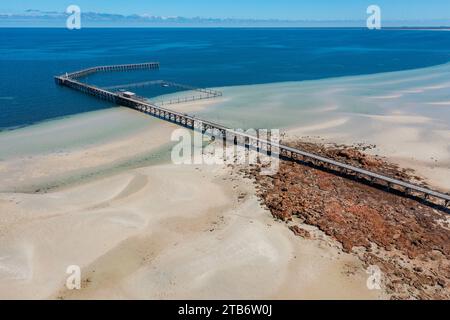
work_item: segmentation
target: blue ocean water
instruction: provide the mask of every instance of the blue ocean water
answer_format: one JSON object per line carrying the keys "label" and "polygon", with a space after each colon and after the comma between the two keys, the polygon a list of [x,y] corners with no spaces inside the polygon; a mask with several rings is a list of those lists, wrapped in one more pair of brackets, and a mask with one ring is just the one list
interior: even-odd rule
{"label": "blue ocean water", "polygon": [[420,68],[445,63],[450,60],[450,32],[443,32],[419,30],[390,30],[372,31],[364,29],[172,29],[84,29],[73,31],[62,29],[0,29],[0,129],[22,126],[53,118],[110,107],[110,104],[55,85],[53,79],[55,75],[92,66],[153,61],[161,61],[161,70],[154,72],[142,72],[106,75],[102,78],[95,76],[85,80],[101,85],[113,84],[158,79],[162,79],[204,87],[210,87],[317,79]]}

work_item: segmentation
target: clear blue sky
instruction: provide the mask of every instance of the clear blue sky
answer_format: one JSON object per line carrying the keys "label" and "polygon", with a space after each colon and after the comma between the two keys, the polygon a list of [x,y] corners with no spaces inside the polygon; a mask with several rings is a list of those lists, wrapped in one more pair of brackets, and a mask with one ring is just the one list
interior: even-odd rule
{"label": "clear blue sky", "polygon": [[27,9],[36,9],[44,11],[64,11],[67,6],[71,4],[79,5],[83,11],[89,11],[105,13],[132,14],[146,14],[166,16],[177,16],[192,17],[196,16],[220,18],[291,19],[337,20],[346,19],[358,20],[366,18],[365,9],[372,4],[379,5],[382,9],[383,18],[394,20],[441,19],[450,19],[450,0],[312,0],[9,0],[0,0],[0,13],[20,13]]}

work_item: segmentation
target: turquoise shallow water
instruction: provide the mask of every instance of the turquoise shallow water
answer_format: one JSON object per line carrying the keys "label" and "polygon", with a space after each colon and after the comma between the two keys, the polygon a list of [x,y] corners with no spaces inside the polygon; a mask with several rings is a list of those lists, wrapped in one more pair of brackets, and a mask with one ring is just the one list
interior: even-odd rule
{"label": "turquoise shallow water", "polygon": [[432,130],[441,127],[447,130],[450,126],[450,63],[442,65],[419,69],[368,75],[343,77],[309,81],[289,82],[219,88],[224,92],[224,101],[220,101],[202,111],[194,113],[198,116],[235,128],[293,128],[301,126],[309,126],[316,123],[322,123],[344,117],[390,116],[388,115],[426,117],[427,121],[422,124],[424,128],[428,127]]}
{"label": "turquoise shallow water", "polygon": [[[266,84],[222,87],[224,98],[209,101],[206,108],[188,112],[200,117],[218,122],[234,128],[277,128],[283,131],[293,129],[295,135],[321,137],[331,137],[331,141],[342,143],[364,143],[382,146],[404,158],[419,157],[424,161],[429,161],[429,156],[446,162],[450,128],[450,63],[427,68],[389,73],[333,78],[309,81],[281,82]],[[51,154],[62,159],[73,151],[80,151],[101,145],[106,146],[129,135],[142,134],[156,125],[167,125],[167,123],[147,115],[125,108],[110,108],[70,116],[0,133],[0,169],[10,174],[11,170],[5,168],[17,162],[13,169],[20,173],[24,163],[32,163],[42,155]],[[171,147],[170,135],[165,132],[161,146],[151,150],[142,150],[133,154],[120,151],[109,157],[111,161],[106,164],[87,169],[73,170],[68,174],[22,183],[16,191],[32,192],[38,189],[43,190],[109,175],[126,169],[170,162]],[[183,104],[176,107],[182,110]],[[398,147],[407,145],[397,151]]]}
{"label": "turquoise shallow water", "polygon": [[11,130],[5,131],[0,134],[0,160],[20,156],[30,156],[40,154],[63,152],[68,150],[84,148],[91,145],[106,143],[118,138],[123,138],[129,135],[137,133],[144,129],[154,125],[158,120],[126,108],[113,108],[113,109],[93,111],[47,121],[15,130]]}
{"label": "turquoise shallow water", "polygon": [[[393,30],[371,31],[363,29],[83,29],[75,32],[63,29],[0,29],[0,121],[0,130],[22,126],[58,117],[112,107],[108,103],[56,86],[53,81],[53,75],[97,65],[151,61],[161,61],[161,70],[156,72],[139,72],[89,77],[86,81],[103,86],[121,83],[162,79],[205,87],[217,87],[319,79],[420,68],[444,63],[450,61],[450,33],[414,30]],[[149,96],[158,95],[160,92],[148,91],[143,93]]]}

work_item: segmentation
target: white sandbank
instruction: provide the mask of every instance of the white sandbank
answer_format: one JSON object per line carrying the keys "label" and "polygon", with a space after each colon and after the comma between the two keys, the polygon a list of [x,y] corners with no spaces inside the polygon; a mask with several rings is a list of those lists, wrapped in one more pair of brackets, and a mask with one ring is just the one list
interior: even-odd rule
{"label": "white sandbank", "polygon": [[198,115],[224,123],[236,128],[279,128],[286,132],[288,139],[305,139],[348,144],[362,143],[376,145],[375,149],[369,152],[387,157],[390,161],[413,168],[432,185],[446,192],[450,191],[450,64],[428,68],[406,71],[311,81],[281,83],[223,88],[226,100],[202,111]]}
{"label": "white sandbank", "polygon": [[[14,131],[0,133],[0,226],[0,298],[48,299],[111,298],[162,299],[177,298],[208,299],[229,298],[255,299],[274,298],[301,299],[373,299],[384,297],[383,292],[367,290],[367,275],[358,258],[340,252],[338,245],[318,232],[315,240],[304,240],[293,235],[285,225],[272,219],[270,213],[258,204],[253,184],[225,167],[205,166],[177,166],[167,162],[171,142],[170,135],[177,126],[122,108],[116,108],[54,121]],[[314,81],[222,88],[225,99],[197,104],[172,106],[238,128],[285,128],[289,137],[322,137],[330,141],[352,143],[376,143],[377,147],[373,152],[386,155],[392,160],[405,163],[417,169],[436,186],[449,189],[450,113],[448,105],[428,105],[449,101],[449,65],[425,69],[385,74]],[[66,269],[70,264],[82,267],[83,289],[78,291],[65,290]],[[390,99],[370,99],[374,97],[401,95]],[[44,193],[31,193],[51,187]]]}

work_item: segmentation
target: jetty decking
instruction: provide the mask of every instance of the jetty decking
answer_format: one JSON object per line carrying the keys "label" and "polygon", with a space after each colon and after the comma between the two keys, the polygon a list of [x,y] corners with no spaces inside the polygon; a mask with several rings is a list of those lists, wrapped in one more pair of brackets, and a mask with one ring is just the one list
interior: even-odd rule
{"label": "jetty decking", "polygon": [[80,82],[76,79],[95,72],[110,71],[124,71],[148,68],[152,69],[159,68],[159,63],[153,62],[150,63],[96,67],[60,76],[55,77],[56,83],[113,103],[118,105],[125,106],[194,130],[200,130],[204,133],[208,130],[214,130],[227,140],[231,140],[236,144],[241,144],[248,148],[252,148],[272,154],[276,154],[286,159],[312,165],[333,172],[363,180],[384,188],[389,191],[402,194],[410,197],[421,198],[427,202],[448,209],[450,202],[450,195],[413,184],[327,158],[314,154],[266,140],[231,129],[216,123],[171,110],[136,97],[127,97],[119,92],[113,92]]}

